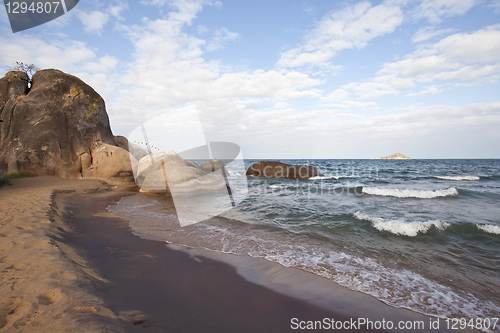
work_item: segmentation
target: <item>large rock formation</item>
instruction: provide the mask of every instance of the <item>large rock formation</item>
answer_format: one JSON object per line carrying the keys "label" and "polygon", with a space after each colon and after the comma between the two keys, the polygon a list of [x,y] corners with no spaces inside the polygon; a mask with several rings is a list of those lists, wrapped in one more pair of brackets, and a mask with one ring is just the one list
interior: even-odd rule
{"label": "large rock formation", "polygon": [[247,170],[246,173],[247,176],[252,176],[270,178],[278,177],[279,178],[304,179],[308,179],[312,177],[322,176],[318,169],[314,166],[302,165],[292,165],[276,161],[259,161],[261,162],[252,163]]}
{"label": "large rock formation", "polygon": [[[166,194],[178,196],[195,196],[210,193],[228,193],[229,190],[220,169],[213,171],[205,171],[199,168],[192,162],[186,161],[173,151],[164,151],[144,156],[139,160],[135,169],[136,176],[136,180],[141,192],[160,194]],[[221,168],[225,168],[223,164]]]}
{"label": "large rock formation", "polygon": [[[31,89],[29,88],[26,73],[15,71],[7,73],[0,81],[0,117],[3,121],[0,125],[0,166],[8,173],[26,172],[36,175],[53,175],[70,178],[90,177],[95,178],[105,178],[128,174],[130,180],[132,175],[130,164],[125,156],[129,154],[123,149],[115,146],[116,142],[111,130],[103,99],[99,94],[77,77],[52,69],[37,71],[33,77]],[[119,156],[119,166],[113,158],[113,168],[103,166],[104,161],[111,156]]]}
{"label": "large rock formation", "polygon": [[411,158],[407,156],[400,153],[396,153],[396,154],[391,155],[379,158],[382,159],[409,159]]}

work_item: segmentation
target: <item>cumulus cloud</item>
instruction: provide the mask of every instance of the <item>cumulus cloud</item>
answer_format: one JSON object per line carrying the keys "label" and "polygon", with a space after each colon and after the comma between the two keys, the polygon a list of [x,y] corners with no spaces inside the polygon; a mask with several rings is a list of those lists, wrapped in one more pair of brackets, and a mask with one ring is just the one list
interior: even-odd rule
{"label": "cumulus cloud", "polygon": [[314,29],[306,35],[303,44],[282,53],[277,66],[286,67],[297,67],[307,65],[321,66],[328,65],[331,59],[340,51],[345,49],[362,48],[366,46],[369,41],[377,37],[393,32],[403,22],[403,13],[400,7],[389,2],[384,2],[376,6],[372,6],[369,2],[363,2],[347,7],[342,10],[330,13],[324,16]]}
{"label": "cumulus cloud", "polygon": [[88,32],[94,33],[101,34],[105,25],[109,22],[109,15],[101,11],[89,11],[91,12],[80,11],[78,13],[78,17],[84,26],[84,30]]}
{"label": "cumulus cloud", "polygon": [[[33,63],[42,68],[60,68],[64,70],[71,71],[76,69],[83,64],[89,63],[97,60],[97,56],[85,43],[76,41],[45,41],[39,38],[35,38],[28,35],[22,36],[16,35],[15,38],[11,35],[7,35],[0,38],[2,46],[2,52],[0,52],[0,63],[11,63],[18,59],[23,59],[23,61]],[[31,52],[31,50],[36,50],[36,52]]]}
{"label": "cumulus cloud", "polygon": [[[127,114],[135,114],[139,117],[146,117],[166,109],[188,104],[195,104],[201,112],[224,114],[227,123],[229,110],[257,107],[263,103],[275,104],[288,100],[309,97],[317,97],[321,94],[316,87],[321,83],[304,73],[286,70],[230,70],[216,61],[207,61],[203,58],[205,50],[218,48],[225,42],[237,38],[237,34],[221,28],[215,42],[201,39],[184,31],[184,27],[189,25],[202,7],[178,8],[185,13],[177,15],[175,11],[171,12],[163,19],[144,21],[143,25],[128,27],[126,33],[134,48],[133,59],[121,80],[121,84],[116,100],[109,108],[110,115],[118,126],[129,127],[134,123],[133,117],[122,116],[125,109]],[[140,116],[136,110],[143,110],[144,114]]]}
{"label": "cumulus cloud", "polygon": [[[115,72],[119,62],[117,58],[112,56],[106,55],[101,56],[95,53],[93,49],[83,42],[71,40],[54,40],[50,39],[46,40],[28,35],[21,35],[7,34],[0,37],[0,43],[2,46],[2,52],[0,52],[0,63],[5,64],[12,64],[16,61],[21,61],[35,64],[41,68],[56,68],[79,77],[90,85],[106,99],[110,96],[114,90],[117,81]],[[36,49],[36,53],[31,51]]]}

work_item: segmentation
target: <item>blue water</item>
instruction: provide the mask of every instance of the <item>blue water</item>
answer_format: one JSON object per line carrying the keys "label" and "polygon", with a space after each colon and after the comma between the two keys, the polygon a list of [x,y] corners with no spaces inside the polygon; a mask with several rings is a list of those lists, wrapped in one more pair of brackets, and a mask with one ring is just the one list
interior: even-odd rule
{"label": "blue water", "polygon": [[[264,258],[286,266],[295,267],[326,277],[343,286],[372,295],[389,304],[440,317],[492,318],[500,315],[500,160],[281,160],[291,164],[306,164],[316,166],[325,176],[307,180],[248,178],[248,196],[234,208],[215,218],[183,228],[179,227],[168,208],[169,203],[161,198],[140,194],[122,199],[119,205],[109,208],[115,213],[131,220],[130,225],[138,236],[217,251]],[[229,172],[238,173],[228,165]]]}

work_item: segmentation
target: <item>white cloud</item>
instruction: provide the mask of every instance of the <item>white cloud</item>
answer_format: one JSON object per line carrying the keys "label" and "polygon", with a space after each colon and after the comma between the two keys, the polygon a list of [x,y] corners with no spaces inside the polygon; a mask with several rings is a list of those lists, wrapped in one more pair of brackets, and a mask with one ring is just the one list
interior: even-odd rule
{"label": "white cloud", "polygon": [[78,11],[78,17],[84,26],[84,30],[88,32],[94,33],[101,34],[105,25],[107,24],[109,19],[109,15],[101,11],[92,11],[88,12],[82,11]]}
{"label": "white cloud", "polygon": [[206,97],[212,96],[221,97],[254,97],[270,99],[293,99],[305,97],[318,97],[320,92],[313,88],[318,85],[321,81],[311,78],[306,74],[298,72],[257,70],[252,72],[245,72],[227,73],[222,75],[207,87],[210,88]]}
{"label": "white cloud", "polygon": [[305,36],[305,40],[303,44],[282,53],[277,65],[284,67],[297,67],[307,65],[323,66],[328,65],[330,60],[340,51],[345,49],[362,48],[366,46],[369,41],[377,37],[393,32],[403,22],[403,13],[399,7],[388,2],[373,7],[369,2],[362,2],[351,6],[347,7],[342,10],[325,15],[315,28]]}
{"label": "white cloud", "polygon": [[[22,61],[36,64],[39,68],[58,68],[68,71],[72,71],[79,68],[83,64],[97,60],[96,54],[87,47],[85,43],[74,41],[58,41],[46,42],[39,38],[35,38],[28,35],[23,36],[17,35],[7,35],[0,38],[2,46],[2,52],[0,52],[0,63],[11,63],[22,58]],[[36,49],[36,53],[31,51]]]}
{"label": "white cloud", "polygon": [[400,77],[411,77],[415,80],[421,82],[428,82],[436,80],[448,80],[453,79],[466,81],[477,80],[481,78],[498,72],[500,61],[500,25],[495,25],[470,33],[459,33],[451,35],[428,47],[421,48],[408,56],[403,60],[385,65],[379,74]]}
{"label": "white cloud", "polygon": [[222,2],[211,0],[141,0],[141,4],[155,6],[160,8],[165,7],[169,10],[168,13],[168,20],[173,23],[176,23],[182,25],[186,24],[190,25],[198,12],[205,6],[211,6],[220,7]]}
{"label": "white cloud", "polygon": [[124,11],[128,9],[128,5],[127,3],[122,1],[118,1],[117,3],[113,5],[114,4],[109,5],[108,10],[110,15],[119,20],[123,20],[122,13]]}
{"label": "white cloud", "polygon": [[452,33],[454,31],[451,29],[437,29],[434,27],[425,27],[420,29],[416,32],[412,38],[412,42],[414,43],[418,43],[426,41],[443,35]]}
{"label": "white cloud", "polygon": [[[12,64],[16,61],[22,61],[28,63],[32,63],[43,69],[48,68],[55,68],[79,77],[93,88],[107,100],[112,94],[117,84],[116,74],[115,72],[118,65],[118,59],[109,55],[99,56],[90,48],[85,43],[71,40],[55,40],[44,41],[41,37],[36,38],[29,35],[8,34],[0,37],[0,43],[2,46],[2,52],[0,52],[0,63],[5,64]],[[36,49],[36,53],[31,51]]]}
{"label": "white cloud", "polygon": [[413,15],[418,18],[424,18],[428,20],[432,23],[439,23],[444,18],[459,15],[466,13],[469,9],[476,5],[478,1],[474,0],[424,0],[419,2],[419,5],[414,9]]}
{"label": "white cloud", "polygon": [[427,87],[422,90],[415,92],[407,94],[406,96],[425,96],[436,95],[441,93],[444,91],[443,87],[437,85],[434,85]]}
{"label": "white cloud", "polygon": [[207,43],[206,49],[209,51],[215,51],[224,47],[225,44],[232,42],[238,39],[239,38],[239,34],[238,33],[229,31],[227,28],[221,28],[216,30],[214,38]]}
{"label": "white cloud", "polygon": [[[188,9],[179,7],[178,11],[188,11],[178,15],[174,12],[169,12],[165,19],[147,21],[141,26],[129,27],[126,33],[134,48],[133,59],[121,81],[121,86],[117,92],[117,97],[108,109],[115,125],[125,129],[137,124],[137,120],[169,108],[190,104],[195,104],[201,112],[225,115],[223,122],[228,122],[230,110],[250,109],[257,108],[266,103],[273,105],[289,99],[308,97],[316,97],[321,94],[316,88],[321,82],[303,73],[284,70],[243,70],[237,71],[225,69],[218,61],[206,61],[203,57],[205,48],[219,46],[229,39],[234,39],[237,35],[225,29],[220,30],[219,41],[211,46],[204,40],[184,32],[183,28],[189,25],[202,7],[192,7]],[[144,110],[142,116],[136,110]]]}
{"label": "white cloud", "polygon": [[450,35],[431,45],[423,45],[402,60],[390,63],[385,63],[373,79],[360,82],[352,82],[344,85],[330,95],[330,99],[338,98],[339,94],[349,100],[351,94],[359,98],[374,98],[387,95],[398,95],[402,91],[414,88],[418,90],[406,92],[408,97],[423,94],[436,94],[442,91],[446,83],[446,90],[458,86],[463,82],[471,84],[479,84],[483,82],[497,82],[500,74],[500,25],[495,25],[469,33],[458,33]]}
{"label": "white cloud", "polygon": [[392,110],[389,114],[373,115],[348,114],[323,110],[298,113],[291,109],[261,111],[240,106],[230,109],[228,105],[224,108],[207,112],[201,117],[205,124],[210,122],[217,124],[208,130],[209,136],[239,143],[246,157],[263,158],[374,158],[386,155],[390,152],[400,151],[415,158],[500,157],[500,147],[493,149],[489,143],[500,141],[500,102],[493,102],[458,106],[441,105],[429,107],[412,106],[405,109]]}

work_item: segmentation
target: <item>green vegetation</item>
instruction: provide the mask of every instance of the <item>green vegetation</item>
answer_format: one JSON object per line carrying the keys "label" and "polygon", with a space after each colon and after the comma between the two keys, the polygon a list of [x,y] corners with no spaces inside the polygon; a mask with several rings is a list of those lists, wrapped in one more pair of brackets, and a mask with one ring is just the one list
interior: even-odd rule
{"label": "green vegetation", "polygon": [[9,174],[5,175],[5,180],[13,179],[28,178],[34,177],[34,175],[27,173],[11,173],[13,174]]}
{"label": "green vegetation", "polygon": [[8,185],[12,184],[8,181],[14,179],[29,178],[34,177],[34,175],[27,173],[12,173],[4,176],[4,179],[1,179],[0,182],[0,187],[2,187],[4,185]]}

